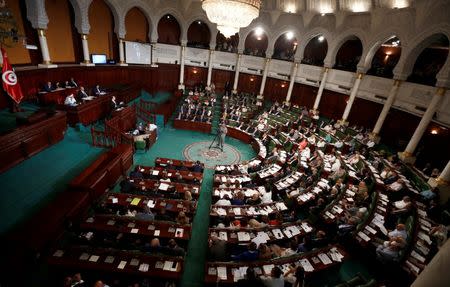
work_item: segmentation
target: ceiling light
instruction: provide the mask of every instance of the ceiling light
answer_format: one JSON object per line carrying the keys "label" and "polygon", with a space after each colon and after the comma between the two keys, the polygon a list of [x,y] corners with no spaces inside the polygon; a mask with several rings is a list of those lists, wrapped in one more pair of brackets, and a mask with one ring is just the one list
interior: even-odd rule
{"label": "ceiling light", "polygon": [[166,18],[169,19],[170,19],[170,15],[167,15]]}
{"label": "ceiling light", "polygon": [[197,24],[201,24],[201,21],[197,21]]}
{"label": "ceiling light", "polygon": [[296,8],[295,4],[287,4],[285,7],[284,11],[287,13],[294,13],[296,12]]}
{"label": "ceiling light", "polygon": [[255,19],[259,16],[259,10],[261,6],[261,0],[202,0],[202,7],[205,11],[209,20],[217,25],[218,30],[227,38],[238,32],[240,28],[246,27]]}
{"label": "ceiling light", "polygon": [[318,40],[319,42],[323,42],[325,38],[323,37],[325,36],[321,35],[318,37]]}
{"label": "ceiling light", "polygon": [[264,31],[261,27],[257,27],[254,31],[255,36],[259,37],[263,35]]}
{"label": "ceiling light", "polygon": [[293,39],[294,35],[294,33],[290,31],[286,33],[286,39],[291,40]]}

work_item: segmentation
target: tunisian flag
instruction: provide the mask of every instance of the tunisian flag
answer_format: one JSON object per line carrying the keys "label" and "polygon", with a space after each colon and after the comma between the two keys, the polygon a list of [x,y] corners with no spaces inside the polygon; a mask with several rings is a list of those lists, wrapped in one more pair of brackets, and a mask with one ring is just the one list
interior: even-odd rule
{"label": "tunisian flag", "polygon": [[8,95],[9,95],[18,105],[23,98],[23,96],[22,91],[18,82],[17,76],[16,75],[11,66],[7,57],[6,51],[2,48],[1,47],[2,58],[3,56],[2,78],[3,88]]}

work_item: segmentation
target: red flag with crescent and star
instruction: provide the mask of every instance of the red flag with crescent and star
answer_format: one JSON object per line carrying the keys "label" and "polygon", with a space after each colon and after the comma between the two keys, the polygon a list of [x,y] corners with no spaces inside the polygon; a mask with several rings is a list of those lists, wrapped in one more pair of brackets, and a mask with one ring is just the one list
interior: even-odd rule
{"label": "red flag with crescent and star", "polygon": [[9,95],[18,105],[23,98],[23,96],[22,91],[18,82],[18,81],[17,77],[14,71],[9,62],[6,52],[2,47],[1,51],[3,59],[2,74],[2,78],[3,88],[8,95]]}

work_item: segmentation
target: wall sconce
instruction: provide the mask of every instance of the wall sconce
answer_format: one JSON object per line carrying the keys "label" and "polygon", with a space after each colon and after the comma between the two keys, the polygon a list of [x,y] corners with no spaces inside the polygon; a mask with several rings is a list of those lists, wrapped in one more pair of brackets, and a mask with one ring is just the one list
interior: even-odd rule
{"label": "wall sconce", "polygon": [[286,85],[284,84],[286,83],[282,83],[281,86],[281,88],[285,88]]}
{"label": "wall sconce", "polygon": [[194,74],[197,74],[198,72],[195,68],[193,71]]}
{"label": "wall sconce", "polygon": [[436,135],[439,133],[438,129],[435,128],[431,130],[431,134]]}
{"label": "wall sconce", "polygon": [[250,81],[253,82],[254,80],[254,78],[250,78]]}

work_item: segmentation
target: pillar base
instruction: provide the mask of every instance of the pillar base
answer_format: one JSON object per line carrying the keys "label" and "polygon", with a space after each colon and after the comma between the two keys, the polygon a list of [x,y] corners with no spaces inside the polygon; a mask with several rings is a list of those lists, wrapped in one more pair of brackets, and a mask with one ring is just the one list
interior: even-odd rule
{"label": "pillar base", "polygon": [[433,188],[438,188],[439,192],[440,205],[441,204],[445,204],[448,200],[450,197],[450,183],[445,181],[440,178],[431,178],[428,180],[428,184]]}
{"label": "pillar base", "polygon": [[263,95],[262,94],[258,94],[257,97],[258,100],[262,100],[263,99]]}
{"label": "pillar base", "polygon": [[94,65],[96,64],[92,63],[88,62],[90,63],[82,62],[79,64],[82,66],[96,66]]}
{"label": "pillar base", "polygon": [[342,119],[337,121],[341,126],[348,126],[349,124],[350,123],[346,120]]}
{"label": "pillar base", "polygon": [[118,65],[121,66],[128,66],[128,64],[126,63],[120,63],[119,61]]}
{"label": "pillar base", "polygon": [[232,92],[232,94],[237,94],[238,93],[237,89],[233,89]]}
{"label": "pillar base", "polygon": [[154,63],[153,64],[152,62],[151,67],[156,68],[158,67],[158,64]]}
{"label": "pillar base", "polygon": [[183,84],[179,84],[178,87],[179,90],[184,90],[185,89],[185,85]]}
{"label": "pillar base", "polygon": [[38,68],[57,68],[57,65],[55,64],[50,63],[48,64],[42,63],[44,64],[38,64]]}
{"label": "pillar base", "polygon": [[406,151],[402,152],[398,152],[399,159],[406,163],[410,164],[414,164],[416,159],[416,157],[412,156],[414,155]]}
{"label": "pillar base", "polygon": [[374,142],[377,144],[380,142],[381,137],[376,133],[370,133],[369,138]]}
{"label": "pillar base", "polygon": [[284,101],[283,104],[287,106],[290,106],[292,104],[290,102]]}

